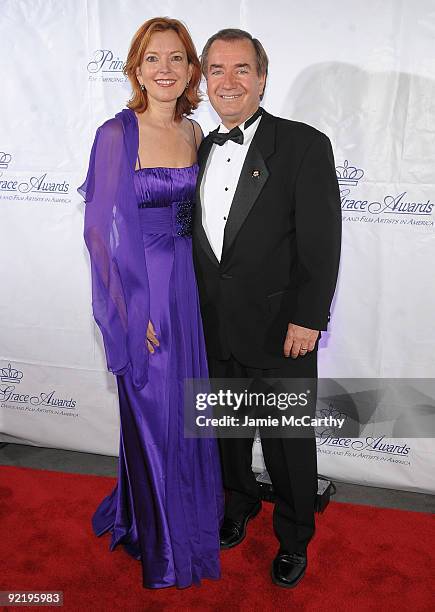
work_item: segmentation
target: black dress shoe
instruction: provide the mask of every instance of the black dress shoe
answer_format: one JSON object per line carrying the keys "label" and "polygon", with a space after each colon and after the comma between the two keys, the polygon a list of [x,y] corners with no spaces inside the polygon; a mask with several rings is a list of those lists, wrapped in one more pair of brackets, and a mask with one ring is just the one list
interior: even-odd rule
{"label": "black dress shoe", "polygon": [[248,521],[256,516],[260,512],[262,505],[259,501],[248,514],[240,520],[236,520],[225,518],[220,529],[220,549],[229,549],[241,543],[244,539],[246,535],[246,528]]}
{"label": "black dress shoe", "polygon": [[304,576],[307,565],[307,557],[306,553],[289,553],[286,551],[279,551],[272,564],[272,580],[276,585],[287,588],[292,588],[296,586]]}

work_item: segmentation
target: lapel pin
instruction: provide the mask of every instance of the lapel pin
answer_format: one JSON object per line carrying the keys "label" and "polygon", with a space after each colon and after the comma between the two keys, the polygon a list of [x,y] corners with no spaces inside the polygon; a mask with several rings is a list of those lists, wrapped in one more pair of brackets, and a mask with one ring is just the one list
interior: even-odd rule
{"label": "lapel pin", "polygon": [[255,168],[252,172],[252,177],[257,178],[260,176],[260,170],[256,169]]}

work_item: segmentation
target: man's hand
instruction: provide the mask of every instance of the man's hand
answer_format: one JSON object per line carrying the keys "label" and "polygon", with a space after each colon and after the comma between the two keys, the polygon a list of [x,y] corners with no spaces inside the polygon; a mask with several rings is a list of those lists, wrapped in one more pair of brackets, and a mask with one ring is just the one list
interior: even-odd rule
{"label": "man's hand", "polygon": [[285,357],[291,356],[294,360],[299,356],[305,356],[309,352],[313,350],[319,334],[319,330],[314,330],[293,324],[289,322],[285,341],[284,344],[284,353]]}

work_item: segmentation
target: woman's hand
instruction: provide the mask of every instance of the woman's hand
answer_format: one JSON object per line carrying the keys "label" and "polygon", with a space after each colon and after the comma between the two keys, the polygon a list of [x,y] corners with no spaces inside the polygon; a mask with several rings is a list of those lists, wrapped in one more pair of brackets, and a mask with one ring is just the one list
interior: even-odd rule
{"label": "woman's hand", "polygon": [[158,347],[159,346],[159,342],[156,336],[155,331],[153,325],[151,321],[149,321],[147,331],[147,346],[150,353],[153,354],[155,351],[154,346]]}

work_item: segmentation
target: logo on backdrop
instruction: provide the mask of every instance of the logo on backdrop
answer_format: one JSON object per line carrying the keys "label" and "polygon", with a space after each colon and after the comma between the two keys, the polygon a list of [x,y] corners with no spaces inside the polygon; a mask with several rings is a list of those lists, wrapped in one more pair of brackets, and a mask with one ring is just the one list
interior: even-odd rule
{"label": "logo on backdrop", "polygon": [[127,79],[123,73],[125,62],[115,55],[111,49],[98,49],[94,51],[92,58],[87,65],[88,77],[90,81],[97,81],[110,83],[125,82]]}
{"label": "logo on backdrop", "polygon": [[434,208],[434,203],[429,200],[421,201],[415,200],[406,191],[382,195],[379,200],[371,200],[354,194],[365,174],[363,169],[351,164],[348,160],[344,160],[343,165],[336,165],[336,173],[340,189],[341,205],[343,216],[343,221],[354,222],[391,224],[392,225],[424,226],[433,227],[432,213]]}
{"label": "logo on backdrop", "polygon": [[27,201],[41,203],[62,204],[71,202],[69,196],[69,183],[65,180],[56,180],[46,172],[41,172],[31,176],[27,176],[18,178],[9,172],[9,166],[12,161],[12,154],[2,151],[0,154],[0,200]]}
{"label": "logo on backdrop", "polygon": [[0,369],[0,381],[2,382],[19,384],[23,377],[23,372],[12,368],[10,362],[7,368]]}
{"label": "logo on backdrop", "polygon": [[[411,465],[410,460],[406,459],[412,448],[406,444],[398,444],[390,443],[384,435],[376,437],[368,436],[364,438],[359,437],[343,436],[342,433],[343,428],[329,426],[315,428],[317,448],[319,454],[330,455],[336,455],[355,458],[366,461],[385,462],[406,465]],[[331,401],[328,406],[316,411],[316,415],[319,414],[323,417],[333,417],[336,419],[344,419],[345,423],[348,422],[348,414],[335,409]]]}
{"label": "logo on backdrop", "polygon": [[5,152],[0,151],[0,177],[1,175],[3,170],[7,170],[10,162],[12,158],[10,154]]}
{"label": "logo on backdrop", "polygon": [[9,363],[6,367],[0,368],[0,408],[9,409],[26,412],[52,414],[60,416],[78,417],[77,402],[73,397],[61,397],[55,390],[51,389],[35,392],[29,392],[17,386],[22,384],[24,377],[23,371],[15,368]]}

